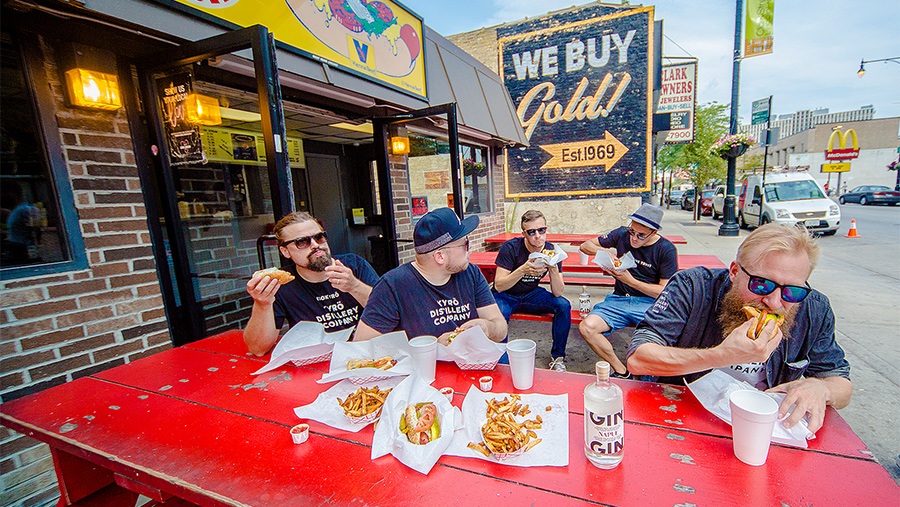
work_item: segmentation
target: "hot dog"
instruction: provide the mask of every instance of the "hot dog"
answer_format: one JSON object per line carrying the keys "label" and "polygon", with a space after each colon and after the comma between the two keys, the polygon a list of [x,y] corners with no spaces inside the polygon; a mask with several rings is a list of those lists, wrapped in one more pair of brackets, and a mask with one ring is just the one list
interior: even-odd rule
{"label": "hot dog", "polygon": [[398,362],[390,356],[385,356],[378,359],[352,359],[347,362],[347,370],[363,368],[375,368],[385,370],[391,369]]}
{"label": "hot dog", "polygon": [[438,421],[436,405],[430,402],[414,404],[408,405],[405,410],[404,416],[400,418],[400,431],[405,434],[410,442],[417,445],[423,445],[433,441],[440,437],[440,425]]}
{"label": "hot dog", "polygon": [[776,331],[783,323],[785,318],[783,314],[771,313],[765,309],[761,310],[750,306],[744,306],[742,309],[748,319],[756,318],[757,320],[756,325],[749,328],[747,334],[748,338],[756,340],[767,322],[774,321]]}
{"label": "hot dog", "polygon": [[277,280],[281,284],[285,284],[289,282],[294,280],[295,277],[286,271],[273,267],[262,270],[259,270],[254,273],[253,276],[268,276],[273,279]]}

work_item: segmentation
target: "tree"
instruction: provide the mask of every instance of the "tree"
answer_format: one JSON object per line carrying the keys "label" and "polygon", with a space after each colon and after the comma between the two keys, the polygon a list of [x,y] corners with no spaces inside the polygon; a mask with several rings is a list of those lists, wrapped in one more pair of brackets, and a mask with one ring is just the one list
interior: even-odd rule
{"label": "tree", "polygon": [[[666,170],[678,168],[686,170],[691,176],[691,182],[698,190],[714,180],[723,180],[726,175],[727,163],[718,156],[709,153],[709,148],[715,141],[728,133],[729,121],[728,112],[728,105],[715,102],[697,106],[695,117],[695,137],[693,143],[666,146],[661,150],[657,159],[657,165]],[[695,205],[695,216],[699,211]]]}

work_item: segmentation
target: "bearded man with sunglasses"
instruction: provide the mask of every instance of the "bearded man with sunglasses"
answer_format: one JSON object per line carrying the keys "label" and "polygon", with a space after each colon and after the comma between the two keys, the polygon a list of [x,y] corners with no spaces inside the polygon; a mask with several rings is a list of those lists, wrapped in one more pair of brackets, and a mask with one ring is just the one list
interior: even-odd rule
{"label": "bearded man with sunglasses", "polygon": [[604,271],[616,279],[614,291],[594,307],[579,325],[579,331],[592,350],[609,363],[612,369],[611,376],[621,378],[631,378],[630,374],[624,363],[617,357],[611,344],[605,334],[639,323],[669,280],[678,271],[678,256],[676,248],[669,240],[659,235],[663,213],[662,208],[649,204],[643,204],[630,216],[631,222],[628,227],[621,227],[582,244],[579,251],[592,256],[605,247],[618,259],[631,252],[637,266],[630,269]]}
{"label": "bearded man with sunglasses", "polygon": [[[546,250],[554,250],[554,246],[546,241],[547,227],[546,219],[540,211],[530,209],[521,216],[522,237],[510,239],[501,245],[496,260],[497,269],[494,281],[493,294],[501,311],[508,322],[512,314],[518,312],[534,314],[553,314],[551,331],[552,335],[551,360],[548,367],[556,371],[566,371],[565,360],[567,340],[571,325],[571,303],[562,295],[565,287],[561,272],[562,267],[559,263],[548,266],[543,260],[530,258],[531,253],[542,253]],[[545,274],[549,277],[550,291],[538,285]]]}
{"label": "bearded man with sunglasses", "polygon": [[[819,258],[820,248],[805,229],[772,223],[759,227],[743,241],[729,269],[713,270],[700,267],[682,271],[675,275],[635,331],[628,353],[627,362],[629,369],[636,374],[658,376],[660,381],[683,384],[683,380],[692,381],[714,369],[719,369],[758,388],[787,394],[778,413],[780,419],[791,412],[784,425],[790,427],[809,414],[809,431],[816,432],[822,425],[826,405],[842,408],[849,403],[853,386],[849,379],[850,368],[834,335],[834,316],[827,297],[810,287],[807,281]],[[755,317],[748,321],[742,310],[744,305],[782,315],[786,318],[780,328],[771,320],[755,338],[748,337],[748,329],[757,324]]]}
{"label": "bearded man with sunglasses", "polygon": [[279,339],[279,332],[286,318],[291,328],[299,321],[320,322],[329,333],[356,326],[373,287],[380,277],[366,260],[355,254],[332,255],[327,242],[327,235],[320,222],[305,212],[294,212],[284,217],[275,226],[274,231],[281,255],[293,261],[293,266],[281,268],[295,276],[293,280],[282,286],[277,280],[267,276],[254,275],[247,285],[247,290],[254,301],[250,317],[244,332],[244,340],[252,354],[263,355],[272,349]]}

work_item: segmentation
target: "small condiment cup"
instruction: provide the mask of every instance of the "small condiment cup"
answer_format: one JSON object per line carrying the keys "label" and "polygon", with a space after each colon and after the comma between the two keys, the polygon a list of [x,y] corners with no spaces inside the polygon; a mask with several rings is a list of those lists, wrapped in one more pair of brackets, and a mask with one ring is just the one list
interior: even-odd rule
{"label": "small condiment cup", "polygon": [[492,387],[492,380],[493,380],[491,376],[482,376],[479,380],[481,390],[485,392],[491,391]]}
{"label": "small condiment cup", "polygon": [[452,403],[453,399],[454,392],[452,387],[444,387],[439,390],[439,392],[443,395]]}
{"label": "small condiment cup", "polygon": [[294,444],[301,444],[307,441],[309,434],[309,425],[304,423],[305,424],[299,424],[293,427],[290,431]]}

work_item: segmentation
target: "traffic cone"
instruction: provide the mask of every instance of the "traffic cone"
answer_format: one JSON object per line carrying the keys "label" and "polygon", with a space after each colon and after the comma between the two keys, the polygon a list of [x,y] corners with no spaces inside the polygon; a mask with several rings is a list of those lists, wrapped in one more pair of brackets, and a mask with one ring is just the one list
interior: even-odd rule
{"label": "traffic cone", "polygon": [[857,234],[857,230],[855,218],[851,220],[850,228],[847,235],[845,236],[848,238],[856,238],[861,237]]}

